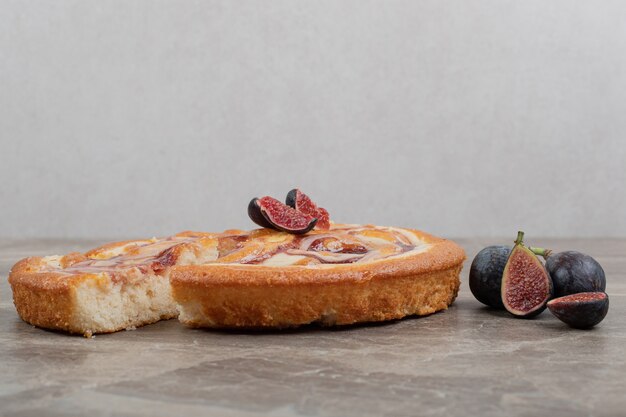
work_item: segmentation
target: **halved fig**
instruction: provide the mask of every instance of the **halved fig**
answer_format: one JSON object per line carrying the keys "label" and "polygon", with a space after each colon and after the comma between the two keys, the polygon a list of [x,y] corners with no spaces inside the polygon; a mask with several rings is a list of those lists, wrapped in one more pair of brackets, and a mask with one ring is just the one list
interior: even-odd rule
{"label": "halved fig", "polygon": [[253,222],[260,226],[279,230],[294,234],[303,234],[308,232],[313,229],[318,221],[318,219],[297,210],[269,196],[252,199],[248,207],[248,213]]}
{"label": "halved fig", "polygon": [[293,189],[287,194],[286,201],[287,205],[303,213],[318,219],[316,226],[316,228],[323,230],[328,230],[330,227],[329,213],[326,209],[319,207],[305,194],[298,189]]}
{"label": "halved fig", "polygon": [[523,237],[524,233],[520,231],[505,266],[502,279],[501,290],[502,301],[507,311],[518,317],[530,318],[537,315],[545,310],[547,302],[551,299],[553,292],[552,281],[544,266],[534,253],[523,244]]}
{"label": "halved fig", "polygon": [[570,326],[575,328],[584,329],[590,328],[601,322],[607,314],[609,306],[609,299],[607,294],[603,292],[584,292],[556,298],[548,302],[548,309],[559,319]]}

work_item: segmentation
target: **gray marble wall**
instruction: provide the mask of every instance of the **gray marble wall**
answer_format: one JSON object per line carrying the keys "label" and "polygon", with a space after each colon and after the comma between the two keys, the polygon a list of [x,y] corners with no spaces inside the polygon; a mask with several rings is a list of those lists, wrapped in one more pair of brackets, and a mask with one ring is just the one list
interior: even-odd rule
{"label": "gray marble wall", "polygon": [[0,1],[0,236],[137,236],[165,234],[183,229],[215,230],[231,227],[251,227],[244,210],[252,195],[281,195],[298,185],[330,210],[336,220],[420,227],[447,236],[514,235],[518,228],[543,236],[626,236],[626,115],[626,3],[621,1],[437,1],[124,1]]}

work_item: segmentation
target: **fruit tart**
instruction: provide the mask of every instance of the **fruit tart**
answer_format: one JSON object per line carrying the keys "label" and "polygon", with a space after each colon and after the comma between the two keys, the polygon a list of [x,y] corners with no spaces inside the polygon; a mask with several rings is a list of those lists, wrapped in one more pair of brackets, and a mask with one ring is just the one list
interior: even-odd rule
{"label": "fruit tart", "polygon": [[[265,210],[260,220],[266,227],[250,231],[230,230],[219,233],[185,232],[169,237],[111,243],[84,253],[71,253],[64,256],[31,257],[21,260],[12,268],[9,278],[17,311],[22,319],[35,326],[86,335],[131,329],[161,320],[177,317],[186,326],[214,328],[286,328],[315,323],[327,326],[392,320],[414,315],[427,315],[446,308],[454,301],[459,289],[459,276],[465,256],[464,251],[454,242],[407,228],[331,223],[326,210],[311,206],[280,213],[281,207],[272,201],[254,199],[248,211]],[[278,221],[286,223],[281,229],[273,227]]]}

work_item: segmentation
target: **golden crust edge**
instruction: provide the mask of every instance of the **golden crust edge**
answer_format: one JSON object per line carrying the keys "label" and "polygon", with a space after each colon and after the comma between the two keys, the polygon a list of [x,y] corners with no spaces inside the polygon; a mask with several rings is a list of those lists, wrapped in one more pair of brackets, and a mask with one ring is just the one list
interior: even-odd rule
{"label": "golden crust edge", "polygon": [[17,272],[12,271],[9,277],[9,281],[13,294],[13,301],[20,318],[31,325],[49,329],[66,331],[72,333],[83,333],[82,329],[76,327],[73,319],[75,308],[75,285],[72,280],[60,281],[58,274],[37,274],[41,283],[36,282],[33,274]]}
{"label": "golden crust edge", "polygon": [[180,307],[179,320],[188,327],[259,329],[266,328],[288,328],[314,323],[327,326],[386,321],[412,316],[428,315],[448,308],[457,297],[460,285],[459,275],[462,268],[462,262],[447,269],[419,274],[392,278],[381,276],[363,282],[345,281],[322,286],[308,283],[291,286],[226,286],[216,285],[208,291],[197,291],[197,286],[187,285],[173,287],[174,297]]}

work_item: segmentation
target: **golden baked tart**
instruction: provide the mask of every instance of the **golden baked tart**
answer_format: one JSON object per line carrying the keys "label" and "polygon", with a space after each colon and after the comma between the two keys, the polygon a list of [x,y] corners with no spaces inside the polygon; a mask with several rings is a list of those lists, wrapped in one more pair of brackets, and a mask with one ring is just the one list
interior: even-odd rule
{"label": "golden baked tart", "polygon": [[396,319],[411,315],[426,315],[446,308],[455,300],[459,287],[459,275],[465,255],[463,250],[453,242],[411,229],[365,225],[334,224],[327,230],[313,230],[300,236],[265,228],[250,231],[230,230],[220,233],[185,232],[167,238],[111,243],[83,254],[73,253],[63,256],[35,257],[24,259],[14,266],[9,277],[17,310],[22,319],[36,326],[88,335],[132,328],[177,316],[182,323],[194,327],[229,328],[282,328],[314,323],[325,325],[340,325]]}

